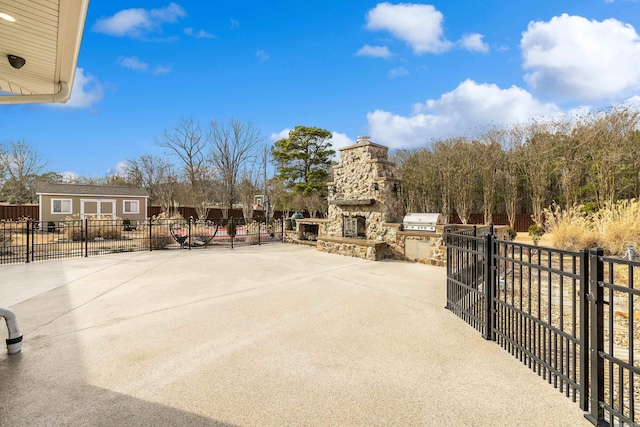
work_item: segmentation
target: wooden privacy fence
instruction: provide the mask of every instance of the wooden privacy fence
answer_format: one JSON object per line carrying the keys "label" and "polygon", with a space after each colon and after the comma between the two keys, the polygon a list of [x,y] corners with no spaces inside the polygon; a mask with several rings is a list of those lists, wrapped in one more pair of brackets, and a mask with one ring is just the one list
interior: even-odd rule
{"label": "wooden privacy fence", "polygon": [[23,218],[29,218],[39,220],[39,205],[27,205],[23,206],[11,205],[0,205],[0,219],[3,220],[17,221]]}
{"label": "wooden privacy fence", "polygon": [[[23,206],[13,205],[0,205],[0,220],[17,221],[26,218],[34,220],[39,220],[39,205],[27,205]],[[198,218],[194,207],[178,207],[177,210],[183,218]],[[215,208],[209,210],[207,220],[214,220],[223,218],[222,210]],[[162,209],[158,206],[147,206],[147,217],[154,217],[161,213]],[[242,218],[243,214],[242,209],[229,209],[227,217]],[[279,219],[283,216],[281,211],[276,211],[274,215],[275,219]],[[254,216],[258,217],[262,211],[254,211]]]}
{"label": "wooden privacy fence", "polygon": [[[535,223],[531,217],[531,214],[516,214],[515,229],[516,232],[528,232],[529,227]],[[492,221],[494,225],[509,225],[508,216],[505,214],[492,214]],[[478,213],[476,214],[471,214],[469,218],[468,224],[485,224],[484,218],[484,214]],[[449,215],[449,224],[462,224],[458,214],[454,213]]]}

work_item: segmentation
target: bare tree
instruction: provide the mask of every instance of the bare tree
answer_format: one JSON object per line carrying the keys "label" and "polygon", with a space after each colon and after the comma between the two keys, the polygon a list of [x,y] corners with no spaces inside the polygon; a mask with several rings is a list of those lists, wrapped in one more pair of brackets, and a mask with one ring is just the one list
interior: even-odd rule
{"label": "bare tree", "polygon": [[416,150],[403,150],[396,152],[394,159],[399,166],[399,173],[404,182],[403,185],[403,194],[406,212],[436,212],[440,210],[441,194],[443,190],[440,184],[439,169],[436,163],[436,156],[427,148]]}
{"label": "bare tree", "polygon": [[135,159],[127,160],[124,172],[128,180],[135,185],[143,187],[149,192],[150,202],[154,204],[158,204],[162,207],[163,211],[168,212],[171,208],[176,195],[175,185],[177,181],[176,175],[170,162],[161,157],[153,155],[145,154]]}
{"label": "bare tree", "polygon": [[318,190],[310,190],[307,194],[303,196],[304,203],[304,207],[309,213],[311,218],[316,218],[318,213],[327,211],[327,199],[321,195]]}
{"label": "bare tree", "polygon": [[605,114],[601,114],[594,124],[596,128],[596,135],[595,140],[597,144],[593,151],[593,165],[592,169],[596,186],[597,198],[600,203],[611,202],[615,201],[620,177],[626,155],[632,148],[635,142],[633,137],[640,121],[640,112],[624,107],[617,107]]}
{"label": "bare tree", "polygon": [[562,128],[556,141],[557,144],[556,149],[557,154],[555,164],[555,171],[559,178],[566,209],[568,209],[579,201],[579,188],[586,174],[585,170],[588,158],[589,148],[595,146],[595,140],[596,132],[590,116],[580,118],[574,123],[568,120],[558,124]]}
{"label": "bare tree", "polygon": [[521,160],[521,164],[531,187],[531,200],[533,211],[533,219],[536,223],[541,224],[543,220],[543,210],[546,205],[548,190],[550,186],[552,169],[555,158],[555,149],[558,140],[558,136],[554,131],[554,125],[549,123],[537,121],[532,121],[525,128],[525,132],[526,140],[520,151]]}
{"label": "bare tree", "polygon": [[292,208],[292,195],[287,191],[284,180],[278,177],[274,177],[269,180],[268,185],[268,192],[270,196],[271,201],[275,210],[280,209],[285,217],[288,217]]}
{"label": "bare tree", "polygon": [[253,206],[254,196],[260,191],[255,178],[255,174],[252,169],[244,170],[238,184],[237,193],[242,204],[243,218],[248,219],[253,218]]}
{"label": "bare tree", "polygon": [[4,171],[4,182],[2,188],[4,198],[7,202],[21,205],[35,202],[35,186],[38,180],[38,175],[45,169],[45,163],[39,155],[37,148],[24,140],[10,141],[8,147],[4,148],[0,147],[0,169]]}
{"label": "bare tree", "polygon": [[209,144],[209,152],[206,160],[212,165],[215,175],[223,187],[223,209],[231,208],[236,198],[236,187],[240,173],[255,156],[255,150],[264,138],[251,122],[244,123],[237,119],[231,119],[226,123],[215,120],[211,121],[207,137]]}
{"label": "bare tree", "polygon": [[212,202],[211,176],[205,161],[205,150],[208,142],[202,133],[199,123],[193,119],[181,118],[179,123],[169,130],[165,130],[162,136],[155,139],[155,144],[168,150],[169,154],[178,159],[183,169],[185,178],[189,185],[188,193],[184,199],[195,208],[199,218],[206,218],[209,206]]}
{"label": "bare tree", "polygon": [[447,141],[436,141],[432,143],[433,164],[437,172],[438,184],[441,188],[440,194],[441,196],[441,203],[440,201],[441,212],[447,220],[452,212],[452,195],[453,191],[451,183],[456,172],[453,162],[453,152],[452,147],[453,143],[452,139]]}
{"label": "bare tree", "polygon": [[506,149],[505,157],[503,166],[501,170],[501,175],[504,185],[504,196],[505,208],[508,218],[510,227],[515,229],[515,225],[517,210],[517,204],[519,195],[520,173],[521,169],[519,155],[523,139],[523,127],[519,124],[509,129],[504,135],[504,140],[503,145]]}
{"label": "bare tree", "polygon": [[485,223],[493,223],[492,216],[496,206],[497,196],[501,184],[500,174],[505,162],[505,154],[502,148],[502,144],[505,140],[506,131],[503,129],[493,129],[486,132],[480,139],[485,143],[477,146],[478,156],[479,161],[477,163],[482,179],[483,209]]}
{"label": "bare tree", "polygon": [[467,224],[473,206],[474,194],[477,185],[478,177],[476,164],[478,159],[474,155],[474,145],[464,138],[456,138],[443,141],[440,146],[440,151],[445,154],[447,164],[441,166],[446,173],[446,179],[442,179],[446,186],[456,211],[463,224]]}
{"label": "bare tree", "polygon": [[192,186],[196,186],[205,165],[205,156],[206,140],[203,136],[199,123],[193,119],[181,118],[179,123],[169,130],[165,130],[161,137],[155,139],[155,144],[160,147],[168,149],[169,153],[177,158],[184,168],[185,176]]}

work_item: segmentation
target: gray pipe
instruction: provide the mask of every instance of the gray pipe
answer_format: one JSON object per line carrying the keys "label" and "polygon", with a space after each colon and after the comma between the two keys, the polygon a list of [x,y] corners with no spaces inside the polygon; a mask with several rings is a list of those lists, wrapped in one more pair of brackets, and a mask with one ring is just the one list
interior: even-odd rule
{"label": "gray pipe", "polygon": [[6,339],[7,349],[9,354],[15,354],[21,351],[22,339],[22,335],[19,330],[14,312],[6,308],[0,308],[0,317],[4,317],[7,325],[9,335],[7,341]]}

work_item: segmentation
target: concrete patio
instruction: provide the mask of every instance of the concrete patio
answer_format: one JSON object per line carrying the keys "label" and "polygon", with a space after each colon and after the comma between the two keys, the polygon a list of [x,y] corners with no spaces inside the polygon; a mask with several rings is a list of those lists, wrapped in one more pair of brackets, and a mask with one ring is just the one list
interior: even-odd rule
{"label": "concrete patio", "polygon": [[444,308],[445,302],[445,268],[400,262],[374,262],[324,253],[302,246],[276,244],[232,249],[160,251],[116,255],[0,267],[0,305],[14,309],[24,336],[23,352],[12,357],[0,350],[0,426],[13,426],[557,426],[590,426],[578,406],[494,343],[483,340],[479,333]]}

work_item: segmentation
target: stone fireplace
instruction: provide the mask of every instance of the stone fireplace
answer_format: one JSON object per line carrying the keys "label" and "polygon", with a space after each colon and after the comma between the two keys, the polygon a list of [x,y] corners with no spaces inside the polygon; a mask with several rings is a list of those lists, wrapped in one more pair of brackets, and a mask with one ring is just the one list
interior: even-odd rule
{"label": "stone fireplace", "polygon": [[385,237],[389,223],[400,223],[404,215],[401,181],[397,176],[396,165],[388,159],[388,148],[370,141],[368,136],[357,137],[357,144],[339,149],[341,162],[333,167],[333,181],[328,184],[329,191],[328,202],[328,218],[318,237],[318,250],[375,260],[384,258],[386,251]]}

